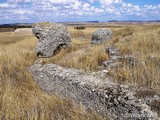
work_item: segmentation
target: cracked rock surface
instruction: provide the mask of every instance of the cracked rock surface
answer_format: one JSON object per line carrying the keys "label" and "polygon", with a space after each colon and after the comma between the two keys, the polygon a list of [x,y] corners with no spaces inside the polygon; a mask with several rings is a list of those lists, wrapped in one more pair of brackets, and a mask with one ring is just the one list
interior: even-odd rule
{"label": "cracked rock surface", "polygon": [[114,119],[119,120],[139,120],[140,117],[143,120],[157,120],[159,119],[157,113],[151,110],[150,104],[148,104],[148,102],[152,102],[154,99],[159,100],[160,99],[160,95],[158,93],[154,93],[156,97],[149,98],[151,97],[139,98],[135,96],[136,92],[139,88],[127,85],[119,84],[115,82],[113,82],[111,78],[107,75],[107,71],[103,70],[104,71],[95,72],[91,74],[80,71],[80,70],[64,68],[60,66],[53,64],[49,64],[43,65],[38,62],[31,66],[29,70],[32,74],[34,79],[39,85],[42,90],[50,94],[52,93],[64,98],[68,98],[78,105],[82,104],[86,109],[87,110],[92,110],[96,111],[101,114],[106,118],[109,116]]}
{"label": "cracked rock surface", "polygon": [[50,57],[54,55],[58,50],[64,47],[69,47],[71,39],[70,35],[67,29],[64,25],[55,23],[44,22],[42,23],[37,23],[32,26],[32,30],[34,35],[38,38],[38,43],[35,51],[36,51],[37,56],[42,57]]}
{"label": "cracked rock surface", "polygon": [[106,28],[100,28],[96,30],[92,35],[92,42],[90,43],[95,44],[100,44],[104,42],[104,41],[108,41],[112,39],[112,31],[110,29]]}

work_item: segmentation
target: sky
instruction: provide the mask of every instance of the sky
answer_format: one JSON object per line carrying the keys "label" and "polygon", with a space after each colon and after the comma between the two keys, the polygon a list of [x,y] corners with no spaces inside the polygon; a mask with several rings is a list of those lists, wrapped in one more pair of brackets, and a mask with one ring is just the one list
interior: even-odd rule
{"label": "sky", "polygon": [[9,23],[27,23],[42,22],[46,21],[53,22],[63,22],[94,21],[98,21],[103,22],[111,20],[160,20],[160,0],[0,0],[0,24]]}

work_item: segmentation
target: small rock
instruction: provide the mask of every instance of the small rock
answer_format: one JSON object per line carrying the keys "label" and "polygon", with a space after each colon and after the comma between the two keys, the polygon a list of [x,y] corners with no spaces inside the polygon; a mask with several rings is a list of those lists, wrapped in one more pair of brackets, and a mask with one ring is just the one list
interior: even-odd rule
{"label": "small rock", "polygon": [[110,57],[111,58],[115,58],[119,56],[120,56],[120,51],[116,46],[112,45],[113,46],[108,46],[110,47],[106,48],[106,51],[105,49],[106,53],[108,53]]}
{"label": "small rock", "polygon": [[104,67],[108,69],[109,71],[109,69],[118,67],[120,65],[119,62],[117,62],[113,60],[110,60],[106,61],[102,63]]}
{"label": "small rock", "polygon": [[112,31],[110,29],[104,28],[99,28],[101,29],[97,29],[92,35],[92,42],[90,43],[95,44],[100,44],[104,42],[104,41],[108,41],[112,39]]}

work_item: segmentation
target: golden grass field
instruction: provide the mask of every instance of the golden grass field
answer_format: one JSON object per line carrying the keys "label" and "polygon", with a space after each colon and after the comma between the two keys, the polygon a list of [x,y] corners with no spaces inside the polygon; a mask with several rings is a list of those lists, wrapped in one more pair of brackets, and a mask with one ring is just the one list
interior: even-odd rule
{"label": "golden grass field", "polygon": [[74,106],[73,105],[69,100],[64,100],[59,98],[55,96],[50,96],[42,92],[32,79],[31,75],[28,73],[27,68],[34,63],[34,62],[36,58],[34,53],[34,49],[37,41],[34,36],[20,36],[12,35],[12,33],[0,33],[1,38],[0,41],[0,119],[5,120],[52,120],[50,119],[57,120],[95,120],[101,120],[103,119],[99,116],[98,116],[93,113],[86,113],[82,108],[78,108]]}
{"label": "golden grass field", "polygon": [[[69,100],[65,100],[57,97],[53,95],[51,96],[46,94],[41,91],[37,85],[32,79],[31,75],[28,71],[27,68],[33,64],[36,58],[34,51],[37,41],[35,37],[31,35],[17,35],[10,32],[1,32],[0,35],[0,119],[9,120],[48,120],[52,119],[57,120],[101,120],[102,118],[94,113],[89,113],[85,112],[82,108],[75,107]],[[111,28],[113,31],[113,37],[112,41],[99,45],[89,45],[91,38],[91,34],[98,28],[91,27],[81,31],[74,30],[73,27],[68,27],[72,37],[72,43],[71,47],[66,50],[61,50],[58,54],[51,58],[47,58],[43,60],[43,64],[51,63],[55,63],[65,67],[69,67],[79,69],[90,72],[91,71],[96,71],[102,69],[102,62],[109,59],[107,54],[105,53],[104,49],[108,46],[114,43],[118,47],[119,47],[122,55],[130,54],[136,57],[140,61],[147,61],[145,65],[146,66],[137,65],[132,68],[129,67],[129,65],[124,63],[122,68],[111,71],[109,73],[116,81],[121,82],[126,82],[132,84],[136,84],[151,87],[157,90],[160,86],[160,30],[160,25],[132,25],[128,26],[125,26],[121,28]],[[155,56],[158,60],[152,62],[148,61],[148,56]]]}

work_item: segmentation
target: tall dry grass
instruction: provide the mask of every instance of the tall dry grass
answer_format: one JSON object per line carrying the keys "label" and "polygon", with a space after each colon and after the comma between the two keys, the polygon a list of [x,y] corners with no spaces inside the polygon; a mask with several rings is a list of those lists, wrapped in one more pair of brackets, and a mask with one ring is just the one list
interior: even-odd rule
{"label": "tall dry grass", "polygon": [[[61,99],[53,95],[52,96],[44,93],[40,90],[36,83],[32,80],[31,74],[28,72],[27,68],[31,65],[32,65],[36,58],[35,57],[34,50],[36,42],[36,40],[34,37],[28,38],[25,37],[22,41],[21,37],[17,37],[13,44],[12,39],[13,41],[12,36],[8,37],[8,33],[4,33],[3,32],[3,37],[4,39],[0,39],[0,119],[11,120],[22,120],[20,119],[27,120],[71,120],[94,120],[92,119],[99,120],[103,119],[99,116],[95,114],[91,113],[87,113],[81,108],[79,108],[73,105],[69,100]],[[5,34],[8,40],[7,43],[3,44],[5,41]]]}
{"label": "tall dry grass", "polygon": [[[111,70],[109,74],[117,81],[122,82],[128,82],[128,83],[141,85],[151,87],[155,89],[160,87],[160,75],[159,71],[160,67],[159,68],[160,54],[160,25],[156,24],[157,25],[134,25],[126,26],[116,29],[118,28],[112,28],[113,34],[113,39],[109,42],[107,42],[103,44],[95,46],[93,45],[89,45],[91,40],[91,37],[92,33],[97,29],[92,27],[90,28],[86,28],[85,30],[81,30],[81,34],[85,38],[81,40],[78,35],[77,36],[78,31],[73,29],[74,28],[69,28],[69,29],[72,34],[72,46],[69,51],[63,50],[58,54],[46,62],[47,63],[55,63],[65,67],[69,67],[78,69],[82,69],[86,71],[96,71],[102,69],[102,62],[109,59],[107,54],[103,50],[110,45],[114,44],[120,48],[121,55],[123,56],[127,55],[131,55],[136,58],[137,62],[138,61],[136,65],[131,67],[128,63],[123,62],[122,67],[116,68],[118,69]],[[156,60],[151,61],[147,59],[152,56],[156,56]],[[88,37],[85,37],[85,33],[86,35]]]}
{"label": "tall dry grass", "polygon": [[[27,119],[44,120],[49,119],[60,120],[64,119],[71,120],[92,120],[103,119],[95,114],[86,113],[83,109],[75,107],[70,101],[61,99],[55,96],[50,96],[42,92],[36,84],[34,83],[30,74],[27,70],[28,66],[32,65],[36,58],[34,53],[34,49],[36,44],[36,39],[32,36],[28,37],[24,36],[14,36],[10,33],[0,33],[0,119]],[[137,58],[138,64],[132,66],[124,61],[122,61],[122,67],[117,68],[110,71],[109,74],[117,81],[121,82],[125,82],[133,84],[149,86],[155,89],[160,87],[160,69],[159,65],[160,57],[160,25],[145,25],[141,26],[134,25],[118,28],[112,28],[113,32],[113,39],[109,42],[99,45],[90,45],[91,35],[97,29],[92,27],[86,29],[82,31],[75,31],[73,28],[69,27],[70,32],[72,36],[72,44],[70,48],[61,51],[57,54],[51,58],[43,59],[44,64],[49,63],[55,63],[61,65],[65,67],[70,67],[80,69],[87,71],[96,71],[102,69],[102,62],[109,59],[107,54],[105,53],[104,49],[110,45],[114,44],[120,48],[121,54],[123,56],[129,54]],[[157,60],[148,60],[149,56],[155,56]]]}

